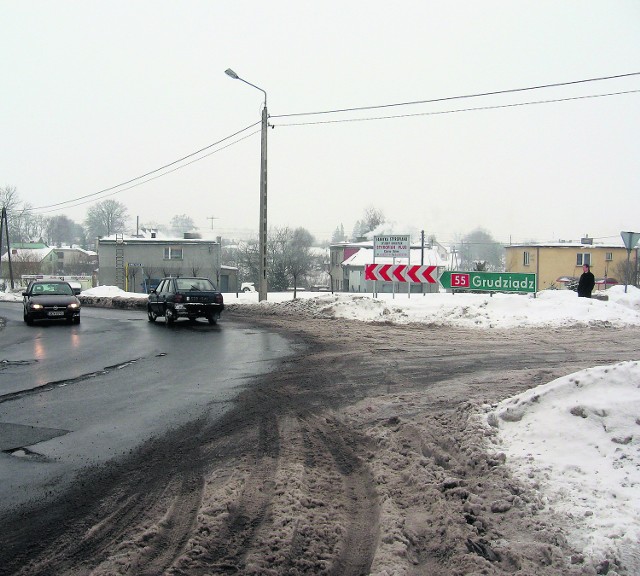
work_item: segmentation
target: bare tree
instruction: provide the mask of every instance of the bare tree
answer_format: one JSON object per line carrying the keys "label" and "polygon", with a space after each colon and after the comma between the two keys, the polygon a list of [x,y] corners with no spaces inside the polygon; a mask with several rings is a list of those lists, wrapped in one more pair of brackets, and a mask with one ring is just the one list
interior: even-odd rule
{"label": "bare tree", "polygon": [[197,277],[200,271],[201,267],[201,265],[193,261],[188,263],[188,267],[191,272],[192,276]]}
{"label": "bare tree", "polygon": [[160,271],[158,268],[151,266],[144,266],[143,268],[144,272],[144,276],[148,279],[150,279],[157,278]]}
{"label": "bare tree", "polygon": [[162,270],[162,277],[169,277],[171,276],[176,277],[180,277],[182,274],[182,268],[167,268],[163,267]]}
{"label": "bare tree", "polygon": [[127,271],[128,275],[128,291],[131,292],[131,291],[136,292],[137,284],[137,278],[142,275],[141,272],[141,268],[136,266],[137,267],[130,266]]}
{"label": "bare tree", "polygon": [[64,273],[74,275],[91,275],[97,264],[97,262],[95,258],[87,254],[79,253],[71,253],[68,258],[65,258],[64,267]]}
{"label": "bare tree", "polygon": [[294,299],[297,298],[297,293],[298,281],[311,270],[313,263],[313,258],[310,250],[314,240],[312,235],[305,228],[298,228],[293,231],[290,239],[288,248],[286,252],[287,256],[286,268],[293,281],[294,293]]}
{"label": "bare tree", "polygon": [[9,224],[9,231],[12,242],[26,242],[39,239],[42,233],[42,226],[43,218],[32,214],[30,205],[21,201],[15,186],[6,186],[0,189],[0,207],[5,207],[7,212],[7,217]]}
{"label": "bare tree", "polygon": [[[38,255],[28,250],[23,250],[19,253],[12,255],[12,267],[14,276],[19,278],[24,275],[29,275],[38,274],[49,271],[43,271],[42,263]],[[3,278],[4,276],[4,264],[3,267]]]}
{"label": "bare tree", "polygon": [[363,219],[356,222],[353,232],[354,239],[361,237],[377,228],[377,227],[386,222],[386,219],[382,211],[370,205],[365,211]]}
{"label": "bare tree", "polygon": [[244,281],[253,282],[257,285],[259,278],[259,267],[260,255],[259,244],[257,240],[251,240],[246,242],[239,242],[236,247],[235,252],[235,259],[224,263],[237,266],[239,275],[239,280]]}
{"label": "bare tree", "polygon": [[334,231],[331,238],[331,242],[334,243],[342,242],[346,240],[347,238],[345,234],[344,227],[342,223],[341,223]]}
{"label": "bare tree", "polygon": [[624,260],[618,262],[615,267],[615,273],[618,277],[616,279],[621,282],[628,285],[638,285],[638,270],[637,263],[632,260]]}
{"label": "bare tree", "polygon": [[83,244],[85,240],[85,234],[83,228],[64,215],[60,215],[44,219],[44,228],[47,243],[51,246],[57,246],[66,245],[71,246],[75,244]]}
{"label": "bare tree", "polygon": [[172,218],[170,223],[170,227],[171,231],[174,235],[181,236],[186,232],[193,230],[196,227],[192,218],[184,214],[180,215],[177,215]]}
{"label": "bare tree", "polygon": [[268,250],[270,257],[270,262],[268,268],[268,284],[275,291],[286,291],[290,285],[293,285],[294,293],[294,300],[297,296],[297,290],[300,280],[312,269],[313,261],[310,250],[314,240],[312,235],[305,228],[298,228],[294,230],[287,227],[270,229],[268,243]]}
{"label": "bare tree", "polygon": [[504,249],[500,243],[493,239],[493,237],[485,230],[479,228],[463,237],[460,250],[462,269],[469,270],[499,271],[504,269],[503,254]]}
{"label": "bare tree", "polygon": [[282,228],[276,227],[269,230],[267,245],[267,249],[269,257],[269,264],[267,267],[268,273],[268,286],[275,291],[286,291],[289,285],[289,280],[287,268],[287,251],[291,236],[291,230],[287,227]]}
{"label": "bare tree", "polygon": [[87,231],[87,235],[91,238],[106,236],[120,232],[124,232],[127,220],[127,210],[126,205],[111,199],[97,203],[88,210],[85,224]]}

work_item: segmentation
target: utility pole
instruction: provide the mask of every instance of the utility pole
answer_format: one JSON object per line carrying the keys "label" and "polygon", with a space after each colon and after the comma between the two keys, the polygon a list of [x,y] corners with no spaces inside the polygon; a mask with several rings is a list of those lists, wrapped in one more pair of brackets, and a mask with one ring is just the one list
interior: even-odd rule
{"label": "utility pole", "polygon": [[215,217],[211,216],[212,217],[207,217],[207,219],[211,221],[211,228],[213,231],[213,220],[218,219],[219,218]]}
{"label": "utility pole", "polygon": [[259,234],[259,247],[260,255],[259,268],[258,301],[267,300],[267,187],[267,132],[268,124],[267,95],[266,91],[258,86],[247,81],[240,77],[231,69],[228,69],[224,72],[229,76],[251,86],[264,94],[264,105],[262,110],[261,125],[261,154],[260,171]]}
{"label": "utility pole", "polygon": [[3,205],[0,217],[0,257],[2,253],[2,237],[3,227],[5,232],[6,237],[7,251],[7,255],[9,270],[11,289],[14,289],[14,281],[12,265],[11,256],[11,251],[9,238],[8,225],[7,212],[5,206]]}

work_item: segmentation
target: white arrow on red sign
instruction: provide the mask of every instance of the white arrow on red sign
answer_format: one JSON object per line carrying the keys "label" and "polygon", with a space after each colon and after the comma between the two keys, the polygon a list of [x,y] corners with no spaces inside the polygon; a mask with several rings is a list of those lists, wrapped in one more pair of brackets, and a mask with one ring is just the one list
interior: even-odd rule
{"label": "white arrow on red sign", "polygon": [[433,277],[433,273],[437,271],[437,267],[432,265],[419,265],[409,266],[402,264],[398,265],[384,264],[367,264],[365,267],[365,280],[392,281],[415,283],[436,283],[437,279]]}

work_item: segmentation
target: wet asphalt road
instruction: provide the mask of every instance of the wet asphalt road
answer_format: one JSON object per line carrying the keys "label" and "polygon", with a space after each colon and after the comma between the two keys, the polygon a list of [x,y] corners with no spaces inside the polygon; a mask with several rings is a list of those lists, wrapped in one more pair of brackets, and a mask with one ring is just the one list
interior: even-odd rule
{"label": "wet asphalt road", "polygon": [[55,496],[81,471],[126,455],[151,438],[203,417],[217,419],[229,408],[231,400],[252,377],[269,371],[276,360],[293,351],[288,341],[272,332],[222,320],[213,327],[203,320],[192,323],[181,321],[168,329],[161,320],[151,324],[143,310],[104,309],[83,307],[81,325],[53,324],[28,326],[23,322],[21,304],[0,302],[0,513],[28,501]]}

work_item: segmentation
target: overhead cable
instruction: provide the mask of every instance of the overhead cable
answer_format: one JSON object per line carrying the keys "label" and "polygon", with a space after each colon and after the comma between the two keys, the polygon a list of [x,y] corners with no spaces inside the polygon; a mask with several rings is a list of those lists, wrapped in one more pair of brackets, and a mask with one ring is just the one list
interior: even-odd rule
{"label": "overhead cable", "polygon": [[323,120],[303,122],[293,122],[277,124],[273,124],[274,127],[305,126],[307,125],[328,124],[394,119],[421,116],[440,115],[476,111],[515,107],[540,104],[545,104],[584,99],[596,98],[626,94],[636,93],[640,92],[640,89],[636,90],[632,90],[610,93],[571,97],[546,100],[498,105],[476,107],[450,110],[426,112],[403,114],[384,116],[356,118],[346,118],[334,120]]}
{"label": "overhead cable", "polygon": [[[126,191],[154,180],[181,169],[238,143],[256,134],[260,133],[261,129],[248,134],[243,137],[231,142],[224,146],[167,171],[142,181],[117,190],[113,190],[116,186],[105,190],[111,192],[102,196],[104,198]],[[74,200],[70,200],[62,203],[56,204],[38,209],[43,213],[55,212],[63,209],[75,207],[95,201],[95,198],[85,199],[92,195],[88,195]],[[176,163],[174,162],[167,165],[168,167]],[[163,168],[148,173],[151,174]],[[65,206],[60,206],[60,204],[69,204]],[[138,179],[133,179],[128,182],[132,182]],[[257,122],[254,126],[261,123]],[[210,146],[201,150],[209,148]],[[138,177],[143,178],[144,176]]]}
{"label": "overhead cable", "polygon": [[441,102],[460,99],[464,99],[529,91],[580,84],[631,77],[640,75],[640,72],[633,72],[624,74],[601,77],[541,85],[519,88],[509,89],[464,95],[451,96],[425,100],[402,102],[340,109],[294,113],[278,115],[271,115],[270,118],[279,118],[310,115],[318,115],[360,111],[421,104]]}
{"label": "overhead cable", "polygon": [[[172,166],[212,148],[246,131],[261,123],[262,122],[258,121],[226,137],[185,156],[146,173],[121,183],[90,194],[85,195],[71,200],[33,208],[32,210],[42,210],[70,204],[85,199],[105,194],[105,196],[114,195],[105,193],[122,187]],[[189,161],[185,166],[191,163]],[[173,170],[165,173],[173,172]],[[84,203],[74,204],[79,205]],[[245,139],[243,138],[237,141]],[[220,149],[228,147],[226,146]]]}
{"label": "overhead cable", "polygon": [[[217,150],[175,168],[133,185],[128,185],[169,168],[231,139],[261,123],[258,121],[226,137],[174,161],[136,177],[93,193],[78,197],[74,199],[43,206],[32,208],[32,210],[50,212],[64,208],[78,206],[95,200],[96,197],[107,197],[132,188],[163,176],[202,159],[218,151],[228,147],[256,133],[254,132]],[[321,111],[294,113],[269,116],[270,120],[282,118],[343,113],[440,102],[544,89],[638,76],[640,72],[630,73],[571,81],[465,95],[461,95],[424,100]],[[634,93],[640,90],[630,90],[603,94],[571,97],[511,104],[476,107],[461,109],[364,118],[356,118],[321,121],[269,124],[273,127],[278,126],[291,126],[379,120],[417,116],[436,115],[504,108],[537,104],[542,104]]]}

